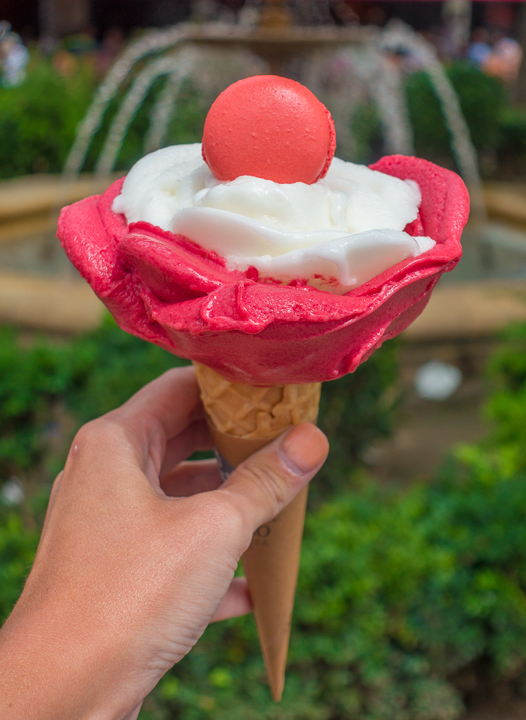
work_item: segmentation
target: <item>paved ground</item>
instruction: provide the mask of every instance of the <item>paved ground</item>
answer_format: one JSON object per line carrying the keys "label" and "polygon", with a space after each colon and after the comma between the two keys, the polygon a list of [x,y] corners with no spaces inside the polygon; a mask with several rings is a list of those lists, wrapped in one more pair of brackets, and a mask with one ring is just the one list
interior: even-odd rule
{"label": "paved ground", "polygon": [[[451,447],[456,444],[474,442],[484,436],[489,428],[479,413],[487,392],[487,384],[484,378],[484,366],[495,344],[492,339],[477,339],[452,342],[405,343],[401,350],[401,382],[402,402],[393,436],[388,441],[378,444],[365,455],[374,475],[383,481],[406,485],[418,480],[429,481]],[[413,384],[415,372],[424,363],[432,360],[439,360],[453,364],[462,371],[464,379],[456,393],[446,401],[435,401],[422,399],[416,394]]]}
{"label": "paved ground", "polygon": [[[462,341],[406,344],[401,351],[401,383],[403,399],[399,420],[392,438],[374,448],[370,454],[372,473],[383,482],[395,482],[401,485],[410,484],[416,480],[431,481],[444,456],[454,444],[475,442],[485,436],[490,426],[481,418],[480,412],[489,388],[484,378],[484,366],[495,346],[495,341],[488,339]],[[514,697],[513,688],[504,685],[492,687],[471,672],[459,683],[467,694],[468,711],[462,720],[524,720],[526,716],[526,699]],[[413,386],[414,374],[418,367],[429,360],[440,360],[455,364],[464,373],[464,380],[456,393],[448,400],[441,402],[426,400],[418,397]]]}

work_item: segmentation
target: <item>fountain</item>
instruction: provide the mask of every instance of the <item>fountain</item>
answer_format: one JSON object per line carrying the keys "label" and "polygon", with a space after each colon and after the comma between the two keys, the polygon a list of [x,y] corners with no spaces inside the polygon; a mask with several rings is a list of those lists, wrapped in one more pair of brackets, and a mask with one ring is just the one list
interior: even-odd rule
{"label": "fountain", "polygon": [[[89,111],[81,124],[64,170],[65,178],[75,177],[82,168],[91,142],[100,128],[106,110],[123,85],[133,76],[130,86],[110,127],[95,170],[99,176],[107,176],[114,167],[127,130],[152,86],[159,77],[166,76],[165,87],[158,97],[151,115],[150,129],[145,138],[145,153],[162,146],[169,121],[174,112],[177,95],[183,81],[190,76],[206,99],[213,98],[231,82],[257,73],[274,73],[290,76],[308,86],[331,109],[337,128],[340,155],[352,156],[354,147],[352,135],[352,111],[355,106],[369,97],[376,105],[385,136],[385,152],[408,154],[413,149],[400,69],[389,58],[392,53],[401,51],[415,55],[428,74],[439,97],[452,138],[452,146],[460,171],[468,185],[476,191],[480,186],[476,155],[457,98],[432,46],[402,22],[394,21],[383,31],[370,27],[339,28],[330,26],[275,28],[257,27],[252,29],[226,24],[180,25],[165,31],[152,31],[131,45],[110,71],[98,90]],[[133,77],[134,67],[147,60],[142,69]]]}
{"label": "fountain", "polygon": [[[50,230],[40,242],[39,256],[43,266],[71,279],[73,273],[54,237],[57,210],[69,201],[68,190],[83,168],[92,141],[101,130],[105,115],[112,101],[119,97],[119,106],[112,119],[95,166],[94,191],[108,183],[116,165],[129,127],[155,84],[156,92],[144,141],[144,153],[150,152],[165,145],[170,122],[177,110],[178,97],[183,84],[189,77],[207,105],[232,82],[254,74],[274,73],[292,77],[310,88],[331,111],[336,125],[339,156],[349,160],[359,160],[359,144],[354,125],[357,108],[374,105],[382,128],[384,154],[413,152],[412,131],[408,117],[402,71],[396,59],[402,55],[411,56],[428,75],[439,100],[451,138],[451,145],[459,171],[469,188],[472,200],[472,228],[465,233],[466,261],[452,280],[517,275],[517,255],[522,260],[526,252],[525,235],[487,222],[477,158],[458,99],[433,46],[401,21],[391,21],[384,29],[360,26],[338,27],[334,25],[293,27],[279,0],[266,0],[260,13],[260,25],[247,26],[222,23],[182,24],[162,30],[151,30],[131,44],[112,67],[96,92],[92,104],[80,126],[63,172],[61,186],[50,219]],[[504,253],[512,253],[514,261],[502,271],[496,259]]]}
{"label": "fountain", "polygon": [[[485,216],[482,189],[476,154],[457,97],[432,45],[402,22],[393,20],[384,30],[371,27],[245,27],[218,23],[203,25],[182,24],[163,31],[152,31],[131,45],[113,67],[97,91],[92,104],[79,129],[64,170],[64,180],[69,183],[82,169],[91,142],[100,128],[106,110],[121,88],[131,79],[130,85],[111,124],[96,166],[96,176],[107,177],[114,168],[128,128],[152,86],[162,76],[166,77],[165,86],[156,99],[144,145],[144,153],[150,152],[162,146],[170,120],[174,113],[178,93],[185,79],[191,77],[205,99],[210,102],[229,84],[248,75],[264,73],[282,74],[296,79],[311,89],[330,109],[336,124],[339,156],[353,160],[357,152],[352,131],[353,110],[368,99],[374,102],[382,125],[385,153],[412,154],[412,134],[408,118],[401,72],[391,58],[394,53],[411,54],[428,74],[440,102],[451,137],[451,145],[460,172],[469,188],[472,199],[472,217],[483,223]],[[134,70],[142,61],[143,66],[134,76]]]}

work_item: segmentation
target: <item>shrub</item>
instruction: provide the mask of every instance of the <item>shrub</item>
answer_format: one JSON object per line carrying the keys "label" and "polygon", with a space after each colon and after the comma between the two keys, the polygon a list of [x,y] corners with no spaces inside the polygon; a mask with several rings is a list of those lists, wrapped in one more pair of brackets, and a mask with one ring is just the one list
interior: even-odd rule
{"label": "shrub", "polygon": [[[433,484],[404,491],[375,485],[338,453],[353,423],[369,417],[368,439],[388,416],[389,403],[377,405],[394,370],[389,344],[364,365],[361,373],[328,386],[322,419],[336,436],[333,470],[342,476],[307,519],[285,694],[279,706],[270,701],[252,617],[212,625],[189,656],[168,673],[145,703],[142,720],[207,720],[343,720],[455,720],[463,714],[463,695],[454,678],[470,668],[485,667],[485,681],[500,680],[522,688],[526,677],[526,472],[520,452],[524,425],[520,407],[526,385],[526,325],[510,330],[489,368],[497,388],[487,405],[496,429],[484,444],[461,446],[444,465]],[[161,350],[121,333],[110,320],[94,333],[54,349],[55,369],[44,382],[50,362],[34,387],[63,398],[76,418],[85,420],[119,402],[147,379],[175,361]],[[19,592],[36,546],[41,505],[24,505],[20,511],[2,510],[0,516],[0,612],[4,617]],[[347,392],[347,403],[338,401]]]}
{"label": "shrub", "polygon": [[[174,115],[169,123],[165,145],[197,142],[201,141],[206,111],[199,93],[190,79],[185,79],[178,94]],[[135,116],[128,130],[122,147],[117,157],[115,170],[125,172],[144,155],[144,142],[150,122],[150,117],[158,92],[164,86],[165,78],[160,78],[153,85],[144,101]],[[125,95],[131,86],[128,80],[123,85],[110,105],[104,116],[101,128],[94,138],[86,159],[84,170],[92,171],[100,154],[112,121]]]}
{"label": "shrub", "polygon": [[[348,716],[364,720],[455,720],[462,712],[462,696],[448,678],[484,657],[492,677],[520,681],[526,666],[526,524],[526,477],[504,478],[495,471],[489,480],[484,459],[462,456],[446,466],[436,484],[403,493],[365,483],[352,492],[346,491],[308,516],[292,638],[287,685],[283,702],[276,706],[269,699],[251,617],[210,626],[195,650],[162,681],[147,703],[142,718],[233,719],[339,720]],[[12,514],[0,533],[0,554],[3,577],[2,611],[15,599],[34,552],[36,536],[23,534],[21,520]]]}
{"label": "shrub", "polygon": [[500,130],[499,158],[504,170],[513,176],[524,175],[526,168],[526,112],[513,108],[505,108],[501,115]]}
{"label": "shrub", "polygon": [[359,466],[365,450],[376,441],[389,435],[398,397],[396,386],[398,371],[397,353],[398,341],[394,340],[385,344],[352,374],[343,377],[338,380],[324,383],[320,405],[319,425],[329,438],[331,443],[329,459],[320,472],[310,491],[311,502],[330,497],[341,490],[349,487],[353,469]]}
{"label": "shrub", "polygon": [[68,385],[68,354],[64,348],[39,340],[28,348],[21,347],[18,340],[18,334],[11,328],[0,328],[0,477],[23,473],[40,461],[46,446],[46,433],[53,421],[56,400],[65,393]]}
{"label": "shrub", "polygon": [[85,336],[62,343],[54,343],[42,338],[21,346],[18,332],[11,328],[0,328],[0,478],[12,474],[23,475],[44,461],[49,461],[53,437],[59,432],[61,420],[69,438],[79,425],[112,409],[122,403],[141,387],[168,369],[184,362],[159,348],[126,334],[108,317],[101,327]]}
{"label": "shrub", "polygon": [[[26,82],[16,88],[0,88],[0,173],[0,179],[37,172],[60,172],[73,142],[77,125],[90,105],[96,82],[93,66],[89,59],[80,62],[72,75],[64,77],[55,71],[50,60],[34,56],[31,61]],[[486,75],[466,62],[453,62],[447,71],[457,93],[476,149],[489,163],[485,163],[489,173],[522,174],[526,171],[526,116],[524,112],[510,107],[506,92],[499,81]],[[406,90],[410,119],[414,133],[416,154],[442,164],[454,167],[449,134],[438,99],[425,72],[416,72],[406,78]],[[178,95],[175,114],[168,129],[166,144],[200,141],[206,112],[204,101],[191,80],[185,80]],[[354,110],[351,124],[355,141],[355,162],[370,162],[382,154],[382,132],[375,104],[371,101],[357,106]],[[126,171],[143,155],[145,136],[154,102],[165,81],[161,78],[155,82],[132,122],[117,159],[116,170]],[[130,86],[130,77],[123,84],[104,116],[101,129],[96,133],[89,151],[84,169],[92,171],[103,146],[111,122]]]}
{"label": "shrub", "polygon": [[23,521],[21,514],[15,511],[6,511],[0,504],[0,624],[4,621],[21,593],[25,579],[32,565],[40,533],[36,527],[28,527]]}
{"label": "shrub", "polygon": [[491,361],[489,372],[496,389],[486,406],[486,415],[492,423],[493,429],[487,443],[488,451],[498,458],[503,470],[508,474],[526,472],[526,326],[521,324],[510,327],[502,336],[502,345]]}
{"label": "shrub", "polygon": [[376,104],[371,100],[357,105],[353,112],[351,122],[352,134],[354,141],[354,158],[344,158],[359,163],[370,164],[378,159],[383,153],[383,141],[382,128]]}
{"label": "shrub", "polygon": [[[468,63],[457,62],[448,67],[447,74],[459,98],[460,105],[470,131],[471,138],[478,152],[482,152],[496,148],[500,141],[500,132],[501,118],[507,103],[505,90],[498,80],[488,76]],[[409,114],[414,134],[415,152],[419,156],[445,164],[451,163],[453,157],[451,149],[450,137],[439,100],[426,73],[421,71],[408,75],[406,89]]]}
{"label": "shrub", "polygon": [[[69,437],[79,425],[120,405],[142,386],[168,369],[186,363],[158,347],[122,332],[108,314],[100,328],[82,337],[60,344],[39,339],[23,348],[14,329],[0,328],[0,476],[23,474],[40,463],[49,461],[50,437],[58,432],[57,422],[69,427]],[[315,496],[325,497],[341,484],[348,482],[348,472],[341,469],[357,463],[365,447],[376,439],[388,433],[394,401],[393,386],[396,379],[396,343],[388,343],[352,375],[325,385],[320,411],[320,424],[334,440],[331,461],[321,476]],[[64,411],[68,414],[69,422],[64,423]]]}
{"label": "shrub", "polygon": [[60,172],[74,139],[77,124],[82,118],[89,104],[94,86],[93,72],[88,64],[81,65],[75,76],[65,78],[55,72],[50,61],[35,58],[31,63],[26,81],[22,85],[12,88],[0,88],[0,178],[7,178],[31,173]]}
{"label": "shrub", "polygon": [[[158,347],[122,332],[109,315],[99,328],[79,338],[59,343],[42,338],[22,342],[20,334],[12,328],[0,327],[0,484],[11,476],[21,477],[27,486],[44,485],[44,491],[63,464],[70,440],[79,425],[120,405],[142,386],[172,367],[187,363]],[[325,497],[341,484],[348,484],[348,473],[339,469],[355,462],[365,445],[387,432],[392,402],[386,396],[386,390],[396,379],[396,364],[394,344],[382,349],[354,375],[326,385],[320,418],[327,431],[340,439],[335,441],[332,465],[320,479],[315,497]],[[25,562],[6,572],[6,597],[16,598],[30,562]],[[44,509],[42,496],[38,495],[36,504],[24,510],[24,517],[33,529],[41,521]],[[5,521],[9,537],[24,532],[20,519],[16,514],[0,518],[0,533]],[[28,549],[37,537],[30,534],[27,545],[18,545],[27,560]],[[7,567],[8,558],[0,551],[0,568]],[[0,606],[0,621],[7,611],[5,604]]]}
{"label": "shrub", "polygon": [[[86,113],[91,102],[96,83],[93,65],[88,59],[78,62],[72,75],[64,77],[53,68],[52,61],[35,56],[31,60],[26,81],[16,88],[0,88],[0,179],[35,173],[56,173],[61,172],[74,140],[77,126]],[[176,111],[169,127],[167,140],[168,144],[200,141],[205,114],[199,95],[190,81],[186,81],[179,92]],[[128,170],[144,153],[144,139],[149,123],[149,116],[157,93],[164,81],[158,80],[134,118],[118,157],[116,170]],[[92,170],[101,150],[111,122],[130,84],[126,81],[110,105],[103,119],[102,127],[95,137],[88,154],[85,170]]]}
{"label": "shrub", "polygon": [[197,647],[166,678],[145,707],[166,713],[159,716],[197,720],[230,718],[338,720],[349,717],[365,720],[453,720],[463,713],[462,695],[450,678],[484,659],[490,678],[521,682],[526,666],[526,476],[506,478],[495,471],[489,480],[486,472],[461,455],[445,467],[436,483],[404,493],[365,483],[353,492],[344,492],[308,516],[303,551],[284,701],[278,706],[269,701],[251,619],[237,620],[210,627]]}

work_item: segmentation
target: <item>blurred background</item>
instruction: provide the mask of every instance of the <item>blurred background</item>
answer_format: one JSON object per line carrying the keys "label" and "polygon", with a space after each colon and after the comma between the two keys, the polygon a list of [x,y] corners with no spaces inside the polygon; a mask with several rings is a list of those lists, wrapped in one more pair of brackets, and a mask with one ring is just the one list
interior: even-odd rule
{"label": "blurred background", "polygon": [[145,703],[140,720],[515,720],[526,714],[526,60],[526,2],[317,0],[0,0],[0,622],[6,617],[19,594],[33,558],[51,483],[80,424],[118,405],[149,380],[182,361],[121,331],[66,259],[54,234],[59,207],[103,189],[145,153],[168,144],[200,141],[206,111],[221,89],[243,77],[272,71],[305,83],[331,109],[338,132],[337,157],[368,164],[389,153],[416,154],[459,172],[471,191],[472,215],[463,237],[464,257],[456,270],[442,280],[423,315],[397,340],[388,342],[351,376],[324,385],[320,423],[331,439],[331,457],[311,489],[284,700],[278,705],[271,703],[251,617],[211,627],[191,654],[163,679]]}

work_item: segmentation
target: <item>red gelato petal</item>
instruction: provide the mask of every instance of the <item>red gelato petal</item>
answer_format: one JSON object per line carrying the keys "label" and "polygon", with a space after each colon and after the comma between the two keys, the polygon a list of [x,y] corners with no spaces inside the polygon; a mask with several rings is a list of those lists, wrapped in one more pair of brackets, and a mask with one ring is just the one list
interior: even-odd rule
{"label": "red gelato petal", "polygon": [[424,254],[399,263],[343,297],[308,287],[281,286],[256,281],[254,271],[246,273],[227,271],[224,258],[204,250],[189,240],[142,222],[127,227],[123,218],[110,210],[114,198],[120,191],[122,180],[110,187],[102,197],[89,198],[62,210],[58,234],[69,257],[125,330],[159,345],[180,356],[207,364],[229,379],[261,385],[269,385],[330,380],[355,370],[377,347],[406,328],[424,308],[441,274],[454,268],[461,256],[460,236],[469,214],[469,197],[459,176],[422,159],[392,155],[381,160],[371,168],[404,179],[413,179],[420,185],[422,200],[418,218],[405,230],[413,235],[430,235],[437,244]]}

